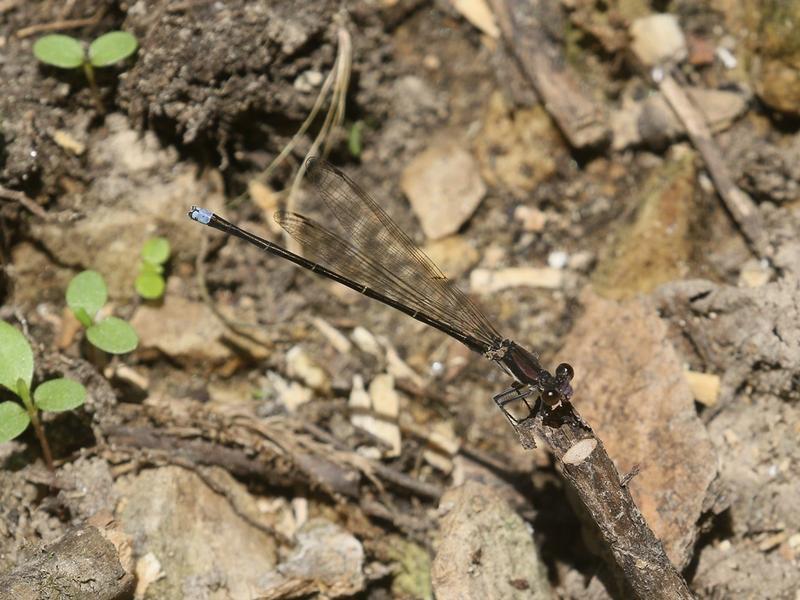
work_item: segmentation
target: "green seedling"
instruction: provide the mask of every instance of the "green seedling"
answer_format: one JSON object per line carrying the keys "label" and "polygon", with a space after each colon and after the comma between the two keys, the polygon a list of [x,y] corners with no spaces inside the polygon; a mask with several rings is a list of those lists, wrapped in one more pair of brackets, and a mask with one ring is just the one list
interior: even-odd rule
{"label": "green seedling", "polygon": [[51,451],[39,415],[40,410],[58,412],[72,410],[85,403],[86,389],[79,382],[65,378],[52,379],[42,383],[31,393],[31,387],[33,376],[33,352],[28,342],[21,332],[5,321],[0,321],[0,385],[6,388],[21,399],[22,405],[13,401],[0,402],[0,443],[17,437],[32,424],[41,445],[45,461],[50,471],[54,469]]}
{"label": "green seedling", "polygon": [[86,329],[86,336],[89,342],[97,348],[111,354],[122,354],[134,350],[138,344],[138,337],[133,329],[125,320],[111,316],[96,322],[96,315],[106,302],[107,298],[107,288],[101,275],[95,271],[89,270],[80,273],[71,280],[67,288],[66,297],[67,304],[78,320]]}
{"label": "green seedling", "polygon": [[33,47],[33,53],[40,62],[62,69],[76,69],[82,67],[90,87],[95,102],[100,114],[105,112],[97,86],[94,69],[110,66],[132,55],[138,47],[138,42],[132,34],[121,31],[113,31],[100,36],[90,44],[87,53],[79,41],[69,36],[61,34],[55,34],[47,35],[37,40]]}
{"label": "green seedling", "polygon": [[363,131],[365,123],[361,119],[352,124],[348,133],[348,148],[351,154],[356,158],[360,157],[362,150],[362,143]]}
{"label": "green seedling", "polygon": [[164,266],[170,255],[170,246],[168,240],[162,237],[156,237],[147,240],[141,250],[141,256],[142,260],[135,283],[136,291],[144,298],[150,300],[158,299],[163,295],[165,288],[165,281],[163,276]]}

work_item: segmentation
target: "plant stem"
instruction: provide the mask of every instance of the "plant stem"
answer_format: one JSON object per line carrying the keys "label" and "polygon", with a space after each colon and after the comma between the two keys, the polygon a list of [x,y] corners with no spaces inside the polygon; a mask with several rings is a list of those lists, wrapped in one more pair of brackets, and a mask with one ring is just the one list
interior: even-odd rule
{"label": "plant stem", "polygon": [[44,459],[48,469],[51,472],[55,472],[51,450],[47,439],[45,435],[43,426],[36,411],[34,409],[33,413],[30,413],[32,425],[42,448]]}
{"label": "plant stem", "polygon": [[44,459],[48,469],[53,473],[55,470],[50,447],[44,432],[43,426],[38,415],[38,411],[31,398],[30,391],[26,383],[21,378],[17,383],[17,390],[27,411],[42,449]]}
{"label": "plant stem", "polygon": [[99,90],[96,84],[94,69],[90,62],[84,61],[83,66],[85,75],[89,83],[90,87],[97,109],[100,114],[105,114],[105,110],[101,98]]}

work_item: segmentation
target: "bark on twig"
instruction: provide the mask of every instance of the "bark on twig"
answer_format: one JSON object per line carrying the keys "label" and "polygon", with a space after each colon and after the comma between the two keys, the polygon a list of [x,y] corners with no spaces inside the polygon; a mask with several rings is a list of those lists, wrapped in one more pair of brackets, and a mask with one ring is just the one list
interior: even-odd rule
{"label": "bark on twig", "polygon": [[623,585],[639,598],[672,600],[693,598],[687,585],[667,556],[661,543],[649,528],[626,486],[621,481],[616,468],[601,442],[570,405],[548,411],[541,411],[535,416],[516,427],[522,445],[529,448],[535,446],[534,436],[542,439],[554,455],[565,480],[571,484],[599,532]]}
{"label": "bark on twig", "polygon": [[[0,600],[37,600],[43,598],[91,598],[101,600],[112,600],[132,596],[134,584],[134,574],[122,565],[130,565],[130,550],[121,533],[114,531],[108,518],[105,524],[94,518],[93,522],[71,530],[58,540],[44,548],[40,553],[12,572],[0,577]],[[118,536],[117,544],[110,540],[114,535]]]}
{"label": "bark on twig", "polygon": [[609,137],[606,114],[602,107],[589,98],[568,68],[560,48],[553,43],[544,32],[535,14],[537,7],[528,0],[492,0],[492,6],[498,21],[504,42],[547,110],[574,149],[602,145]]}

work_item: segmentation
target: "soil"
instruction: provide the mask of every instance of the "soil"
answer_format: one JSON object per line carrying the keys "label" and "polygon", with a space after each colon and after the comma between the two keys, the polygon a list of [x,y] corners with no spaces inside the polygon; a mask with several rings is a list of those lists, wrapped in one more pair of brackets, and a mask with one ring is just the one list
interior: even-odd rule
{"label": "soil", "polygon": [[[0,598],[21,597],[1,588],[51,576],[48,548],[80,570],[80,544],[65,543],[85,527],[98,527],[113,544],[91,556],[99,563],[108,558],[114,584],[84,584],[77,596],[149,598],[353,597],[364,598],[622,598],[627,594],[547,448],[526,451],[491,398],[511,385],[508,375],[452,339],[387,307],[186,218],[190,205],[203,205],[274,243],[296,248],[271,218],[278,208],[324,216],[311,187],[289,191],[333,104],[328,94],[319,115],[303,126],[336,69],[346,63],[351,76],[332,80],[344,110],[322,147],[484,311],[503,334],[536,351],[547,368],[568,360],[575,368],[573,403],[595,429],[622,475],[635,472],[630,493],[697,598],[796,598],[800,585],[799,449],[800,431],[800,112],[792,102],[800,76],[800,54],[781,24],[800,15],[776,2],[538,2],[543,36],[587,103],[597,106],[608,135],[601,143],[576,149],[552,107],[542,103],[493,23],[473,3],[436,1],[270,2],[31,2],[0,1],[0,317],[24,333],[34,350],[36,383],[67,376],[87,387],[87,403],[75,411],[42,414],[57,470],[48,473],[33,429],[0,446]],[[681,86],[723,92],[715,126],[713,140],[736,184],[752,201],[768,245],[754,245],[727,210],[696,146],[645,106],[657,87],[631,54],[628,24],[658,10],[674,15],[687,40],[688,53],[674,68]],[[49,30],[87,41],[115,28],[135,33],[140,46],[134,57],[97,72],[105,113],[100,114],[82,74],[36,63],[31,45]],[[71,278],[86,268],[102,273],[110,295],[105,312],[130,321],[140,337],[137,350],[116,357],[93,349],[63,296]],[[453,147],[469,161],[485,190],[474,212],[446,195],[436,207],[405,198],[407,172],[427,172],[445,191]],[[155,235],[170,240],[164,297],[146,301],[135,290],[142,243]],[[443,239],[425,239],[428,221],[458,214],[457,232]],[[641,114],[624,146],[613,124]],[[0,402],[19,400],[0,386]],[[488,291],[479,281],[509,281]]]}

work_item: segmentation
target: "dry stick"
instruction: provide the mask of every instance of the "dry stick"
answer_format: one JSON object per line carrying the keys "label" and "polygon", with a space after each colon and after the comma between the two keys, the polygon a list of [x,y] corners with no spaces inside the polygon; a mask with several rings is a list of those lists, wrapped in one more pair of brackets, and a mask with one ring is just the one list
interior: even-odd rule
{"label": "dry stick", "polygon": [[537,18],[535,5],[528,0],[491,0],[492,7],[499,24],[503,39],[518,66],[572,147],[581,148],[601,145],[609,138],[609,132],[605,111],[583,92],[582,86],[568,69],[561,49],[551,42]]}
{"label": "dry stick", "polygon": [[21,29],[16,32],[16,37],[20,39],[43,32],[58,31],[96,25],[100,22],[105,13],[106,7],[102,5],[92,17],[77,19],[65,20],[61,20],[49,23],[37,24]]}
{"label": "dry stick", "polygon": [[597,529],[614,563],[624,578],[624,582],[638,598],[672,600],[693,598],[686,583],[667,557],[662,544],[649,528],[626,486],[621,482],[617,469],[601,442],[570,405],[551,411],[541,411],[534,417],[515,427],[522,445],[527,448],[535,447],[534,436],[544,440],[557,461],[564,479],[570,483]]}
{"label": "dry stick", "polygon": [[660,90],[684,126],[691,141],[703,158],[713,183],[731,215],[739,226],[756,253],[763,257],[768,254],[768,241],[761,218],[754,203],[746,193],[736,186],[718,147],[714,142],[710,129],[701,114],[694,106],[685,91],[671,75],[665,73],[654,78]]}
{"label": "dry stick", "polygon": [[13,190],[0,186],[0,199],[4,199],[18,202],[22,206],[36,216],[44,220],[51,220],[52,216],[47,213],[44,209],[29,198],[21,191]]}

